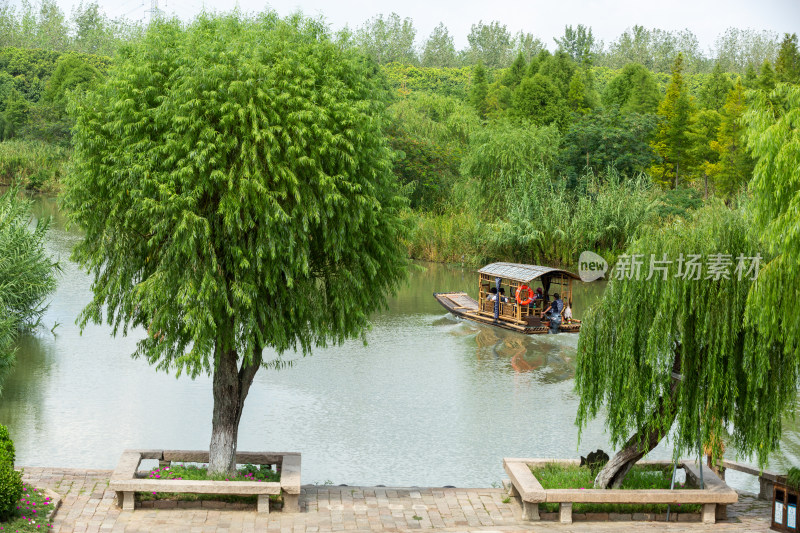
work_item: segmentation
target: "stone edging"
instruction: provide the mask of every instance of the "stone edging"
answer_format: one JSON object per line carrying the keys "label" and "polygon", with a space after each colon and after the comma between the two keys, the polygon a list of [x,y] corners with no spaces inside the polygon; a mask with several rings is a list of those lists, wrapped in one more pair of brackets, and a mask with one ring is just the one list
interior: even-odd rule
{"label": "stone edging", "polygon": [[45,493],[45,496],[50,499],[51,506],[46,517],[47,522],[51,523],[53,518],[60,507],[62,502],[61,496],[57,493],[53,491],[48,488],[40,489],[39,490]]}
{"label": "stone edging", "polygon": [[[299,510],[301,455],[295,452],[285,453],[236,452],[236,464],[249,463],[263,465],[275,464],[281,475],[278,482],[143,479],[137,476],[138,467],[143,459],[158,460],[161,467],[167,467],[174,461],[207,463],[209,459],[209,451],[183,450],[126,450],[122,455],[116,469],[112,474],[109,484],[110,489],[116,491],[118,504],[125,510],[133,511],[135,507],[135,493],[155,491],[173,493],[217,494],[224,495],[257,495],[257,512],[269,514],[269,495],[283,495],[283,512],[295,512]],[[158,507],[169,505],[165,503],[153,506]]]}
{"label": "stone edging", "polygon": [[[729,487],[710,470],[704,473],[706,488],[689,491],[661,489],[621,490],[612,491],[593,489],[544,489],[530,470],[530,466],[552,463],[577,464],[577,460],[504,458],[503,462],[504,468],[511,481],[510,495],[519,497],[522,507],[522,519],[536,521],[541,519],[538,506],[542,502],[559,503],[559,513],[545,513],[555,515],[563,523],[573,523],[573,503],[698,503],[703,505],[702,512],[699,516],[703,523],[713,523],[718,519],[726,517],[726,504],[738,502],[738,493]],[[620,520],[658,520],[662,515],[648,513],[623,514],[609,513],[587,513],[581,519]],[[686,471],[687,483],[691,486],[699,486],[700,475],[697,466],[687,461],[680,461],[678,465]],[[694,521],[690,513],[685,513],[686,517],[682,520],[676,515],[675,521]],[[647,461],[651,464],[672,464],[667,461]]]}

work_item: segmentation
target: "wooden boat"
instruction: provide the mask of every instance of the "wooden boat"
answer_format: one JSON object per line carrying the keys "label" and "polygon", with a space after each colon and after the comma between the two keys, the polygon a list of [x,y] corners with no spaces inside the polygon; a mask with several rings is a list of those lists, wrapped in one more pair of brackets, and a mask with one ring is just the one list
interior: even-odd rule
{"label": "wooden boat", "polygon": [[[543,313],[550,305],[551,294],[559,293],[564,304],[564,308],[561,313],[562,321],[556,332],[577,333],[580,329],[581,321],[574,318],[563,318],[565,311],[572,308],[572,282],[580,277],[568,271],[555,268],[533,265],[500,262],[487,265],[479,270],[478,301],[464,292],[434,293],[436,300],[451,313],[459,317],[527,334],[545,334],[550,332],[550,319]],[[491,288],[507,291],[505,298],[501,297],[494,301],[489,300]],[[538,287],[541,287],[543,298],[537,299],[532,297]]]}

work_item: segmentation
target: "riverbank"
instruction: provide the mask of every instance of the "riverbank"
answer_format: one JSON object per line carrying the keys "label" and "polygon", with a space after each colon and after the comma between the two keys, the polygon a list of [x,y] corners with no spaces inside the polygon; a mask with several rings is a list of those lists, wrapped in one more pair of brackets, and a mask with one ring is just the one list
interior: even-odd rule
{"label": "riverbank", "polygon": [[107,487],[112,471],[34,467],[25,469],[23,479],[39,487],[52,489],[64,499],[53,521],[52,532],[180,532],[265,531],[303,533],[321,533],[329,531],[365,531],[382,532],[427,529],[442,531],[610,532],[621,530],[686,532],[690,531],[769,532],[770,504],[747,493],[740,493],[739,502],[728,507],[728,519],[711,526],[699,523],[617,522],[589,522],[564,525],[553,522],[530,522],[521,520],[521,507],[515,498],[507,499],[505,490],[497,488],[417,488],[360,487],[307,485],[302,488],[299,513],[273,512],[266,516],[257,514],[254,510],[222,510],[209,507],[190,508],[121,510],[116,504],[114,492]]}

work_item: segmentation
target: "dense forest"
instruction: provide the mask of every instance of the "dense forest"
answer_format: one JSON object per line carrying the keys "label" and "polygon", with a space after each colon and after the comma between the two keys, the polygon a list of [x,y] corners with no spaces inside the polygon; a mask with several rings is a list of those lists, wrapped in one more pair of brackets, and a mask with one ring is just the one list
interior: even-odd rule
{"label": "dense forest", "polygon": [[[722,200],[730,205],[744,201],[754,164],[744,145],[742,117],[755,93],[771,94],[777,83],[800,84],[800,53],[797,36],[731,28],[718,37],[711,51],[703,51],[691,30],[675,32],[633,26],[609,44],[595,39],[589,26],[566,26],[562,36],[549,44],[528,33],[511,34],[501,22],[479,22],[471,27],[466,48],[459,51],[443,22],[418,46],[414,22],[394,14],[370,18],[354,31],[346,27],[335,35],[338,46],[360,49],[387,90],[383,131],[395,154],[394,171],[407,205],[405,217],[410,228],[409,252],[413,258],[472,263],[498,259],[538,263],[574,264],[582,250],[593,250],[614,257],[645,223],[686,215],[706,202]],[[33,190],[58,192],[61,179],[69,170],[73,123],[69,106],[105,79],[117,55],[128,53],[148,29],[145,23],[107,17],[96,4],[81,4],[67,17],[52,0],[16,8],[0,0],[0,183],[16,183]],[[775,100],[776,113],[787,103]]]}

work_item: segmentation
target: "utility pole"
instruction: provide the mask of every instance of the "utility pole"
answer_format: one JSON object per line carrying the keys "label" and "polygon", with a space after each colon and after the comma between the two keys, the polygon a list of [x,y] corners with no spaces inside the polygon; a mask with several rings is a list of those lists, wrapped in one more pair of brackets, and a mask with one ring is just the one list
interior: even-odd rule
{"label": "utility pole", "polygon": [[148,10],[150,18],[150,23],[152,23],[154,19],[161,15],[161,11],[159,7],[159,3],[158,0],[151,0],[151,6],[149,10]]}

